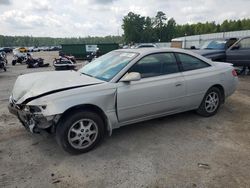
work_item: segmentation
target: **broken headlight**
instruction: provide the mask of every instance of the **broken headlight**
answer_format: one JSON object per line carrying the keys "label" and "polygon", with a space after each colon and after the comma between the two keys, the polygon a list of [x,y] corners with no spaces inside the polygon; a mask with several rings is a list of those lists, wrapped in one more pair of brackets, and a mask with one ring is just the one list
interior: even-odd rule
{"label": "broken headlight", "polygon": [[26,106],[24,107],[24,111],[32,113],[41,113],[43,109],[44,111],[46,109],[46,105],[42,105],[40,106]]}

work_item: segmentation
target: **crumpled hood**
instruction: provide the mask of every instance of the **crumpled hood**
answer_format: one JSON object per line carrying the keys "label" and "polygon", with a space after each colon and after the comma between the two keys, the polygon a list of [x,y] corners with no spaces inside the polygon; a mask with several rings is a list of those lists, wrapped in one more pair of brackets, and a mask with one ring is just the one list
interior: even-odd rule
{"label": "crumpled hood", "polygon": [[193,50],[191,51],[200,55],[205,56],[216,54],[224,53],[226,51],[224,50],[218,50],[206,49],[203,49],[199,50]]}
{"label": "crumpled hood", "polygon": [[79,72],[71,71],[49,71],[47,72],[32,73],[28,74],[22,75],[18,77],[14,86],[12,94],[13,99],[19,103],[21,103],[27,99],[55,91],[56,92],[62,91],[64,89],[72,89],[76,87],[82,87],[97,84],[105,82],[104,81],[91,77],[84,75]]}

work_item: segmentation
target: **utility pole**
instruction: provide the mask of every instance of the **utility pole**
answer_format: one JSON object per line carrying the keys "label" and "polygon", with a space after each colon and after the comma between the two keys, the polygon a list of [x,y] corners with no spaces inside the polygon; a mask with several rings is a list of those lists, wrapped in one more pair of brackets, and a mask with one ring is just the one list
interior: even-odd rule
{"label": "utility pole", "polygon": [[184,50],[186,47],[186,38],[187,34],[185,32],[184,43]]}

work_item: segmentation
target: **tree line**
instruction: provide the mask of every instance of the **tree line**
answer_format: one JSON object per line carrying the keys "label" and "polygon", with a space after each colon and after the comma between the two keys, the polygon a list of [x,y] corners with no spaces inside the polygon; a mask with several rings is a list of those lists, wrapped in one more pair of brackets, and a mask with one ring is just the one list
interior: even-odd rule
{"label": "tree line", "polygon": [[184,36],[205,34],[219,32],[224,32],[242,30],[246,30],[250,29],[250,19],[234,20],[224,20],[221,24],[217,24],[214,22],[197,23],[193,24],[187,24],[181,25],[177,24],[174,18],[167,18],[165,13],[161,11],[158,11],[155,17],[151,18],[142,16],[140,14],[136,14],[132,12],[130,12],[123,18],[123,22],[122,27],[124,31],[124,41],[127,43],[131,43],[154,42],[170,42],[171,39]]}
{"label": "tree line", "polygon": [[155,17],[146,17],[130,12],[123,18],[122,22],[122,26],[124,33],[122,36],[116,36],[94,37],[89,36],[87,37],[59,38],[43,37],[21,36],[6,36],[0,35],[0,46],[4,47],[21,46],[57,46],[63,44],[71,44],[90,43],[94,44],[99,43],[127,43],[135,43],[158,42],[168,42],[172,39],[178,37],[193,35],[197,35],[210,33],[242,30],[246,30],[250,29],[250,19],[234,20],[224,20],[221,24],[217,24],[214,22],[210,22],[190,24],[182,24],[184,25],[177,24],[174,18],[167,18],[166,14],[162,11],[158,11]]}
{"label": "tree line", "polygon": [[42,37],[22,36],[6,36],[0,35],[0,46],[3,47],[17,47],[22,46],[26,47],[33,46],[58,46],[62,44],[82,44],[89,43],[87,44],[106,43],[122,43],[123,41],[123,37],[121,36],[115,36],[95,37],[90,37],[92,36],[81,38],[83,37],[73,38],[75,37],[69,38],[60,38]]}

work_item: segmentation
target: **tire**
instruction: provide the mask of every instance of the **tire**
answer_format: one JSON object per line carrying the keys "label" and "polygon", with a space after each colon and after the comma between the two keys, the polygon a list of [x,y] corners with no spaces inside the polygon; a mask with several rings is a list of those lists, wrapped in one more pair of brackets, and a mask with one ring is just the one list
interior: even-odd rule
{"label": "tire", "polygon": [[212,116],[216,114],[221,104],[222,100],[222,95],[220,89],[217,88],[217,87],[213,87],[208,90],[203,99],[202,102],[197,110],[197,113],[202,116],[207,117],[208,117]]}
{"label": "tire", "polygon": [[104,135],[104,125],[103,121],[100,116],[93,112],[87,111],[82,111],[78,110],[80,111],[73,111],[72,113],[68,113],[66,117],[62,118],[59,122],[56,128],[56,139],[59,145],[67,152],[71,154],[79,154],[87,152],[91,150],[103,139]]}
{"label": "tire", "polygon": [[16,64],[16,60],[13,60],[12,63],[13,66],[17,65]]}

